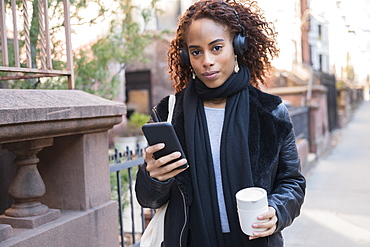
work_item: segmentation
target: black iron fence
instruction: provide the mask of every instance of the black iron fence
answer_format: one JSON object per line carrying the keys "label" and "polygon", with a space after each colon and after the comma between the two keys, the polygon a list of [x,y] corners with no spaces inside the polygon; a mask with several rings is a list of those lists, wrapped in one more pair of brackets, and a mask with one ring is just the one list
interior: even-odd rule
{"label": "black iron fence", "polygon": [[336,80],[335,76],[325,73],[320,73],[320,80],[321,84],[325,86],[328,90],[327,95],[327,103],[328,117],[329,131],[331,132],[336,129],[338,128],[338,122],[337,101],[337,97]]}
{"label": "black iron fence", "polygon": [[291,107],[293,108],[289,108],[289,113],[291,117],[295,133],[296,139],[297,140],[303,138],[307,139],[310,144],[309,121],[309,114],[310,108],[308,107]]}
{"label": "black iron fence", "polygon": [[[115,149],[114,154],[109,155],[110,163],[110,174],[115,173],[115,179],[111,177],[112,191],[116,192],[119,209],[119,231],[121,246],[125,247],[125,239],[129,238],[128,242],[130,246],[139,246],[136,234],[136,230],[135,225],[141,223],[136,221],[141,221],[142,230],[141,231],[141,235],[145,228],[145,221],[144,210],[140,207],[140,212],[141,218],[137,219],[135,216],[135,210],[134,190],[133,186],[135,173],[139,165],[143,163],[144,161],[142,148],[138,144],[136,150],[131,150],[127,146],[125,151],[121,152],[120,150]],[[129,208],[131,213],[131,229],[124,229],[124,223],[123,210]],[[131,232],[130,236],[124,232]]]}

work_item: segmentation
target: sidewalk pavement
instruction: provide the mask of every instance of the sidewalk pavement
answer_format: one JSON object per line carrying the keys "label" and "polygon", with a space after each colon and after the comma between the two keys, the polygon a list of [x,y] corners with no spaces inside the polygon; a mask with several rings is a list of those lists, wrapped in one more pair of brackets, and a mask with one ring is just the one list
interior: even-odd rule
{"label": "sidewalk pavement", "polygon": [[283,232],[286,247],[345,247],[370,246],[370,102],[365,101],[361,104],[348,124],[342,129],[338,131],[338,143],[329,153],[326,157],[319,159],[306,175],[307,183],[305,202],[302,208],[301,214],[293,223],[290,227],[286,228]]}

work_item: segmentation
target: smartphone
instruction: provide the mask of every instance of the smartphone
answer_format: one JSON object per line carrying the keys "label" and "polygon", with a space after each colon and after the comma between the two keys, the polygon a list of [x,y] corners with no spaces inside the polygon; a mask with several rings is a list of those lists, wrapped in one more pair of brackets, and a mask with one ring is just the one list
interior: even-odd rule
{"label": "smartphone", "polygon": [[[166,164],[165,165],[175,162],[185,157],[185,155],[182,148],[175,131],[171,123],[167,122],[156,122],[154,123],[149,123],[142,125],[142,129],[145,136],[149,145],[154,145],[160,143],[165,143],[165,147],[163,149],[156,152],[154,154],[155,159],[157,159],[164,156],[177,151],[181,152],[181,157]],[[182,169],[187,167],[187,164],[185,164],[175,169]]]}

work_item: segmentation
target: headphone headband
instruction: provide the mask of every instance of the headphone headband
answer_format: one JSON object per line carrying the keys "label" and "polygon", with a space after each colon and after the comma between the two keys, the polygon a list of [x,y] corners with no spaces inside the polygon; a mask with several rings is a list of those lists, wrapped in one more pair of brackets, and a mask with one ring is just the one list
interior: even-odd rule
{"label": "headphone headband", "polygon": [[235,15],[238,21],[238,25],[242,30],[241,34],[244,36],[245,36],[245,28],[240,24],[240,20],[239,13],[235,10],[237,9],[233,8]]}

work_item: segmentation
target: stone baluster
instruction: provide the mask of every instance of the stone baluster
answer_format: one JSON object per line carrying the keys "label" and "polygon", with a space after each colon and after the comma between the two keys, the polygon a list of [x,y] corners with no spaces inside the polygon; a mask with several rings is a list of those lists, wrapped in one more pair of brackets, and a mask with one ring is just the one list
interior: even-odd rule
{"label": "stone baluster", "polygon": [[[3,148],[13,152],[16,156],[14,163],[17,167],[16,175],[15,176],[9,187],[9,195],[16,201],[10,208],[5,211],[5,216],[0,217],[0,223],[5,223],[10,224],[15,227],[33,228],[59,217],[59,210],[54,210],[50,211],[48,206],[41,204],[40,199],[46,192],[45,184],[37,168],[38,161],[37,154],[45,147],[51,146],[53,143],[53,138],[48,138],[42,139],[3,144]],[[38,217],[38,221],[34,219]]]}

